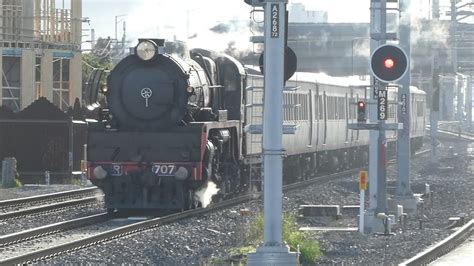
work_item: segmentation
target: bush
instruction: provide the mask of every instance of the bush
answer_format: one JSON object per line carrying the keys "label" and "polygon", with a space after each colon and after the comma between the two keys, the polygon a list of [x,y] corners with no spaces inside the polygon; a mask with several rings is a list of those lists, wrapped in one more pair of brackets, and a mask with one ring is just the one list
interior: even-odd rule
{"label": "bush", "polygon": [[[289,246],[291,251],[300,251],[300,263],[315,263],[316,261],[321,255],[319,244],[317,241],[311,239],[309,233],[299,231],[296,222],[296,218],[292,215],[284,212],[282,222],[282,238]],[[244,241],[243,246],[238,248],[233,248],[228,251],[229,256],[244,255],[246,256],[249,253],[255,252],[257,245],[263,242],[263,228],[264,222],[262,214],[259,214],[249,228],[247,236]]]}
{"label": "bush", "polygon": [[16,178],[14,180],[14,187],[22,187],[23,186],[20,180]]}

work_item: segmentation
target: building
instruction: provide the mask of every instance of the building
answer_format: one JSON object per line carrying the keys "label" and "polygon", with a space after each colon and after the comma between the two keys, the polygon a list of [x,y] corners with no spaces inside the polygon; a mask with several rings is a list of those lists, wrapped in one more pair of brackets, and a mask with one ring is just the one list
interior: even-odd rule
{"label": "building", "polygon": [[81,37],[82,33],[82,0],[67,1],[71,6],[64,6],[65,1],[51,0],[0,0],[0,70],[2,74],[0,105],[11,109],[16,112],[23,109],[39,97],[45,97],[64,111],[73,103],[77,97],[81,101],[82,89]]}
{"label": "building", "polygon": [[328,13],[325,11],[306,10],[305,6],[301,3],[294,3],[290,5],[289,10],[289,17],[288,19],[289,23],[327,23],[328,21]]}

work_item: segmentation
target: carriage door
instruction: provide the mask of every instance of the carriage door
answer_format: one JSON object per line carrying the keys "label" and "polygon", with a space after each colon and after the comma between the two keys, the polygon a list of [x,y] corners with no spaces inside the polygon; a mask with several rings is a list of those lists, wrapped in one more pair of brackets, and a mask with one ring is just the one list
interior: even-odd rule
{"label": "carriage door", "polygon": [[308,101],[308,105],[306,106],[308,115],[309,131],[308,129],[309,135],[309,139],[308,146],[312,146],[313,128],[313,109],[312,96],[312,92],[313,91],[309,90],[308,94],[306,97],[306,98]]}
{"label": "carriage door", "polygon": [[318,132],[321,132],[320,129],[321,128],[319,122],[320,124],[320,107],[321,103],[319,101],[319,86],[320,85],[316,84],[316,94],[314,97],[315,115],[315,119],[312,123],[316,123],[316,144],[317,146],[319,145],[320,133]]}
{"label": "carriage door", "polygon": [[348,95],[346,92],[344,100],[342,107],[343,105],[343,110],[345,117],[346,138],[345,139],[346,144],[348,142],[349,134],[348,135],[349,131],[348,126],[347,126],[349,122],[349,116],[348,109],[349,111],[348,104]]}
{"label": "carriage door", "polygon": [[[351,93],[350,98],[347,105],[348,109],[349,119],[350,123],[352,123],[354,122],[355,112],[355,108],[353,104],[352,104],[354,101],[354,88],[351,87],[350,92]],[[354,142],[354,130],[351,130],[351,143]]]}
{"label": "carriage door", "polygon": [[323,142],[324,146],[326,144],[327,134],[327,100],[326,93],[324,90],[323,95],[323,110],[324,118],[323,116],[324,121],[323,128],[324,134],[323,138]]}

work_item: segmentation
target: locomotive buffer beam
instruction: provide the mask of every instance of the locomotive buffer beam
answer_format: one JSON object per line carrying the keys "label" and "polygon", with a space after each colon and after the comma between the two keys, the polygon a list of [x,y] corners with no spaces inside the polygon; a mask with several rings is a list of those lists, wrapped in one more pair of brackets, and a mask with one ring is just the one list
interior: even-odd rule
{"label": "locomotive buffer beam", "polygon": [[347,128],[354,130],[399,130],[403,129],[403,124],[401,123],[381,124],[377,123],[349,123]]}

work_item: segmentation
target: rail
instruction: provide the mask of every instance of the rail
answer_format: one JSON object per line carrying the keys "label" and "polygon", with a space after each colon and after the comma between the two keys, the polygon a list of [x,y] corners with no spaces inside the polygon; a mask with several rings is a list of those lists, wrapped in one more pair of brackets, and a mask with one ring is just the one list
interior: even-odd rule
{"label": "rail", "polygon": [[58,199],[75,196],[79,196],[83,194],[87,194],[99,192],[101,191],[96,187],[90,187],[92,188],[87,188],[75,190],[53,193],[42,195],[27,197],[16,199],[6,200],[0,201],[0,207],[5,208],[3,207],[25,204],[29,204],[34,202],[43,201],[54,199]]}
{"label": "rail", "polygon": [[418,254],[412,258],[398,265],[407,266],[426,265],[432,262],[453,250],[467,240],[471,236],[473,229],[474,220],[471,220],[465,225],[454,233],[449,236],[437,244]]}
{"label": "rail", "polygon": [[0,249],[10,245],[44,236],[67,230],[85,226],[97,223],[105,222],[113,217],[106,213],[102,213],[94,215],[80,218],[48,225],[19,232],[11,234],[0,236]]}

